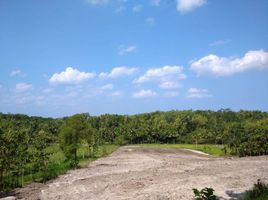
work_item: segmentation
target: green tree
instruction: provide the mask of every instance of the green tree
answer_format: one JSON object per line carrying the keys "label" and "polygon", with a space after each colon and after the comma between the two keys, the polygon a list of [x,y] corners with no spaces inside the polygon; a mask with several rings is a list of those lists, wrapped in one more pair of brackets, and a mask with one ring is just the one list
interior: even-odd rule
{"label": "green tree", "polygon": [[86,140],[88,147],[88,154],[91,156],[95,157],[98,150],[99,143],[100,143],[98,135],[98,132],[90,125],[88,125],[85,131],[84,139]]}
{"label": "green tree", "polygon": [[49,160],[49,156],[50,154],[47,149],[50,146],[52,138],[50,134],[47,132],[43,130],[40,130],[39,132],[34,135],[33,142],[33,149],[34,147],[33,154],[33,159],[34,165],[36,170],[42,173],[42,177],[43,181],[46,181],[47,180],[49,176],[47,173]]}
{"label": "green tree", "polygon": [[83,114],[77,114],[67,119],[60,132],[60,146],[62,149],[66,157],[70,162],[72,167],[77,167],[79,160],[78,162],[77,151],[79,146],[82,140],[85,136],[88,129],[88,125],[86,116]]}

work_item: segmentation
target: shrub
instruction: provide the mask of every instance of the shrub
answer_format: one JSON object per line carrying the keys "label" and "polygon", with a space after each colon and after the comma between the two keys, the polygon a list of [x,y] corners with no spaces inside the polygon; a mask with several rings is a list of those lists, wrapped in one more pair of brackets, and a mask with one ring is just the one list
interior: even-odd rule
{"label": "shrub", "polygon": [[253,188],[245,193],[245,195],[243,199],[246,200],[267,200],[268,198],[268,184],[263,183],[259,178],[257,181],[257,183],[255,183]]}
{"label": "shrub", "polygon": [[206,187],[200,190],[200,191],[197,189],[193,189],[193,190],[195,197],[194,199],[197,200],[217,200],[217,197],[213,194],[214,190],[213,188],[208,188]]}

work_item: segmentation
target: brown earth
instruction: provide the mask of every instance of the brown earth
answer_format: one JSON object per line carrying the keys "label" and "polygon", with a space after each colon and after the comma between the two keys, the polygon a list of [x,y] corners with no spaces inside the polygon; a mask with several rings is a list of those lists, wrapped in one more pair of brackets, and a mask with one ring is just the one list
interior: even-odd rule
{"label": "brown earth", "polygon": [[193,198],[192,188],[214,187],[216,195],[224,199],[235,199],[246,190],[252,187],[258,178],[268,183],[268,156],[236,158],[220,158],[193,152],[188,150],[147,148],[130,146],[126,146],[120,148],[109,156],[92,162],[87,168],[69,171],[68,173],[44,185],[32,184],[25,188],[16,190],[16,194],[19,199],[27,199],[34,200],[38,199],[45,200],[63,199],[70,200],[167,200],[188,200]]}

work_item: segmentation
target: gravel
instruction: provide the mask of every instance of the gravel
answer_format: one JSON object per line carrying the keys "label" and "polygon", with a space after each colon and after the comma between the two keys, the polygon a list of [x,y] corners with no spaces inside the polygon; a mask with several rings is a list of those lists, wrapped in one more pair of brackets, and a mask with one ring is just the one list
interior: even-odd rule
{"label": "gravel", "polygon": [[268,156],[249,157],[239,158],[223,158],[215,157],[197,152],[181,149],[165,149],[149,148],[133,146],[121,147],[109,156],[92,162],[87,168],[72,170],[52,181],[33,190],[30,185],[25,188],[16,190],[17,198],[34,200],[38,199],[45,200],[63,199],[82,200],[176,200],[188,200],[193,198],[192,188],[198,188],[211,187],[215,190],[215,194],[222,199],[227,199],[236,198],[242,195],[245,190],[250,189],[257,180],[260,179],[266,182],[268,181]]}

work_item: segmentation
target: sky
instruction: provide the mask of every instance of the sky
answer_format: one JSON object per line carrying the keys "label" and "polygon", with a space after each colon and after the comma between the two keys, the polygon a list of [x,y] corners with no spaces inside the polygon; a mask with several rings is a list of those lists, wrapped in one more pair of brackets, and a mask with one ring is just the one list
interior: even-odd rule
{"label": "sky", "polygon": [[157,111],[194,109],[213,110],[229,108],[235,111],[242,109],[268,111],[268,0],[127,0],[0,0],[0,113],[15,113],[51,117],[58,117],[87,112],[92,115],[98,115],[106,113],[119,114],[132,114]]}

